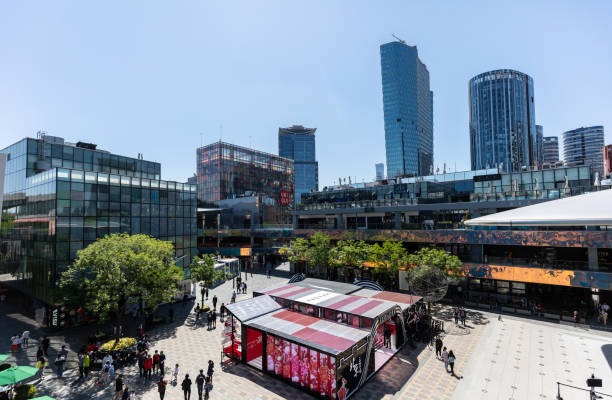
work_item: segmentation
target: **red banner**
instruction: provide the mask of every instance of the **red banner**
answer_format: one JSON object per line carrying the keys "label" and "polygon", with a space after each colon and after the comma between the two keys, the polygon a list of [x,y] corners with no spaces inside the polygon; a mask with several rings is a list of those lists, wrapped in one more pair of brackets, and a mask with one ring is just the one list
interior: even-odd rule
{"label": "red banner", "polygon": [[290,192],[281,190],[280,193],[280,205],[286,206],[291,204],[291,194]]}

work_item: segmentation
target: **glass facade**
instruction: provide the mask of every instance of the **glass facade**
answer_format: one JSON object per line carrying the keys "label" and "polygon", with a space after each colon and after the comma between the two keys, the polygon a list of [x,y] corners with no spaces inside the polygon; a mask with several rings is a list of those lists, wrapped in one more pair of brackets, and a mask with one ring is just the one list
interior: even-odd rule
{"label": "glass facade", "polygon": [[534,92],[533,79],[524,73],[506,69],[483,73],[471,79],[469,84],[471,169],[478,169],[498,167],[507,172],[519,172],[524,166],[528,167],[537,165],[537,135],[535,121]]}
{"label": "glass facade", "polygon": [[590,127],[584,127],[569,131],[563,133],[563,146],[564,160],[566,164],[581,165],[586,165],[591,167],[594,174],[599,173],[600,179],[603,175],[603,158],[604,136],[604,126],[592,126]]}
{"label": "glass facade", "polygon": [[[196,186],[147,178],[141,176],[159,177],[160,164],[131,159],[97,151],[89,153],[94,161],[96,153],[108,155],[100,159],[117,160],[122,159],[135,161],[132,176],[98,171],[102,169],[128,173],[127,169],[113,167],[114,161],[109,164],[92,162],[87,164],[89,170],[53,167],[41,172],[42,164],[30,159],[40,148],[45,149],[47,144],[43,139],[25,139],[1,151],[8,155],[6,176],[11,185],[5,185],[5,197],[0,235],[0,271],[4,281],[46,304],[53,304],[52,291],[60,274],[76,256],[77,252],[97,239],[112,233],[146,234],[173,243],[180,266],[187,266],[197,251]],[[66,151],[62,145],[62,154],[72,154],[72,160],[81,159],[81,148],[73,147],[71,151]],[[58,153],[58,159],[63,165],[67,158],[60,158]],[[137,165],[146,167],[139,172]]]}
{"label": "glass facade", "polygon": [[541,125],[536,125],[536,162],[538,166],[541,166],[543,162],[543,126]]}
{"label": "glass facade", "polygon": [[302,193],[309,193],[314,191],[318,191],[318,162],[316,161],[315,142],[315,136],[316,128],[304,128],[303,126],[295,125],[289,128],[279,128],[279,156],[294,160],[294,189],[295,204],[299,204]]}
{"label": "glass facade", "polygon": [[199,201],[211,203],[223,200],[258,195],[264,195],[271,206],[277,210],[275,218],[277,223],[287,224],[291,222],[291,217],[289,213],[294,201],[294,164],[293,160],[246,148],[223,142],[217,142],[197,149],[197,196]]}
{"label": "glass facade", "polygon": [[401,42],[392,42],[380,46],[385,133],[387,175],[389,178],[410,175],[426,175],[433,172],[433,94],[430,90],[429,73],[426,66],[419,60],[416,46],[409,46]]}
{"label": "glass facade", "polygon": [[543,137],[543,163],[547,163],[551,164],[555,163],[559,161],[559,152],[558,137],[554,136],[550,137]]}

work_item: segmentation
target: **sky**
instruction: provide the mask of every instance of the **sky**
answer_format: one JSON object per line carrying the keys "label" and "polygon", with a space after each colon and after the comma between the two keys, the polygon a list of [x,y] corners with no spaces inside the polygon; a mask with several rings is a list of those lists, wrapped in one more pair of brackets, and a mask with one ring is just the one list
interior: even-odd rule
{"label": "sky", "polygon": [[0,6],[0,148],[42,130],[72,142],[85,140],[114,153],[162,162],[162,179],[184,181],[195,172],[196,147],[221,140],[278,154],[278,128],[297,124],[317,128],[317,153],[320,187],[337,183],[338,177],[369,181],[375,177],[375,162],[385,162],[384,132],[379,45],[393,40],[392,33],[418,48],[420,59],[427,65],[434,94],[434,168],[463,171],[470,168],[469,139],[468,82],[471,77],[492,69],[511,68],[529,74],[534,80],[536,123],[544,126],[545,137],[582,126],[605,125],[607,144],[612,143],[612,1],[515,1],[508,3],[485,1],[218,1],[31,1],[27,2],[2,0]]}

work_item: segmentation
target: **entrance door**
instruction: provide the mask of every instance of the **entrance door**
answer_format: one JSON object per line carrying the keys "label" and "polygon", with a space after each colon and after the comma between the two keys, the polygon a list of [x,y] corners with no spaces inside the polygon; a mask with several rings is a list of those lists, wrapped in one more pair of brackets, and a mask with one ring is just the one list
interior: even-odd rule
{"label": "entrance door", "polygon": [[255,367],[260,370],[262,370],[262,351],[263,349],[262,332],[248,327],[246,329],[246,362],[250,365]]}

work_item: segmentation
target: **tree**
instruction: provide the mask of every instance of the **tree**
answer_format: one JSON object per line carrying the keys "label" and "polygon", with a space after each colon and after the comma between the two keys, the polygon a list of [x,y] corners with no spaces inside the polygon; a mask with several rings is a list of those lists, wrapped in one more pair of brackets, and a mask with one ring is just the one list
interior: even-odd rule
{"label": "tree", "polygon": [[362,268],[364,264],[368,259],[369,249],[369,245],[362,241],[350,240],[341,240],[329,251],[329,256],[330,264],[337,267]]}
{"label": "tree", "polygon": [[458,257],[443,250],[425,247],[407,257],[408,263],[410,268],[406,278],[408,284],[412,292],[423,297],[428,304],[434,301],[438,301],[444,297],[448,288],[448,278],[454,276],[459,276],[462,271],[462,264]]}
{"label": "tree", "polygon": [[116,327],[116,339],[119,340],[121,319],[125,312],[128,304],[139,299],[144,302],[145,306],[155,308],[160,303],[167,300],[178,292],[179,283],[183,278],[183,270],[176,266],[174,250],[172,243],[155,239],[146,235],[111,234],[94,242],[84,249],[78,251],[76,260],[62,273],[59,289],[65,302],[84,306],[102,320],[113,320]]}
{"label": "tree", "polygon": [[400,242],[395,242],[385,241],[382,245],[376,244],[370,247],[369,259],[373,264],[377,266],[376,271],[379,272],[383,272],[393,283],[397,277],[399,269],[407,265],[408,263],[406,250]]}
{"label": "tree", "polygon": [[215,261],[211,255],[206,254],[200,257],[194,258],[190,266],[191,273],[191,277],[193,281],[198,281],[202,283],[207,287],[212,287],[215,281],[220,278],[220,274],[223,274],[222,270],[219,272],[215,270]]}
{"label": "tree", "polygon": [[330,257],[330,237],[326,234],[319,232],[317,232],[311,236],[309,242],[310,245],[307,253],[308,255],[308,261],[309,265],[319,268],[327,269],[329,265]]}
{"label": "tree", "polygon": [[279,250],[279,254],[287,257],[290,261],[295,263],[302,262],[308,262],[308,255],[309,243],[307,239],[301,238],[297,238],[290,243],[289,247],[284,246]]}

